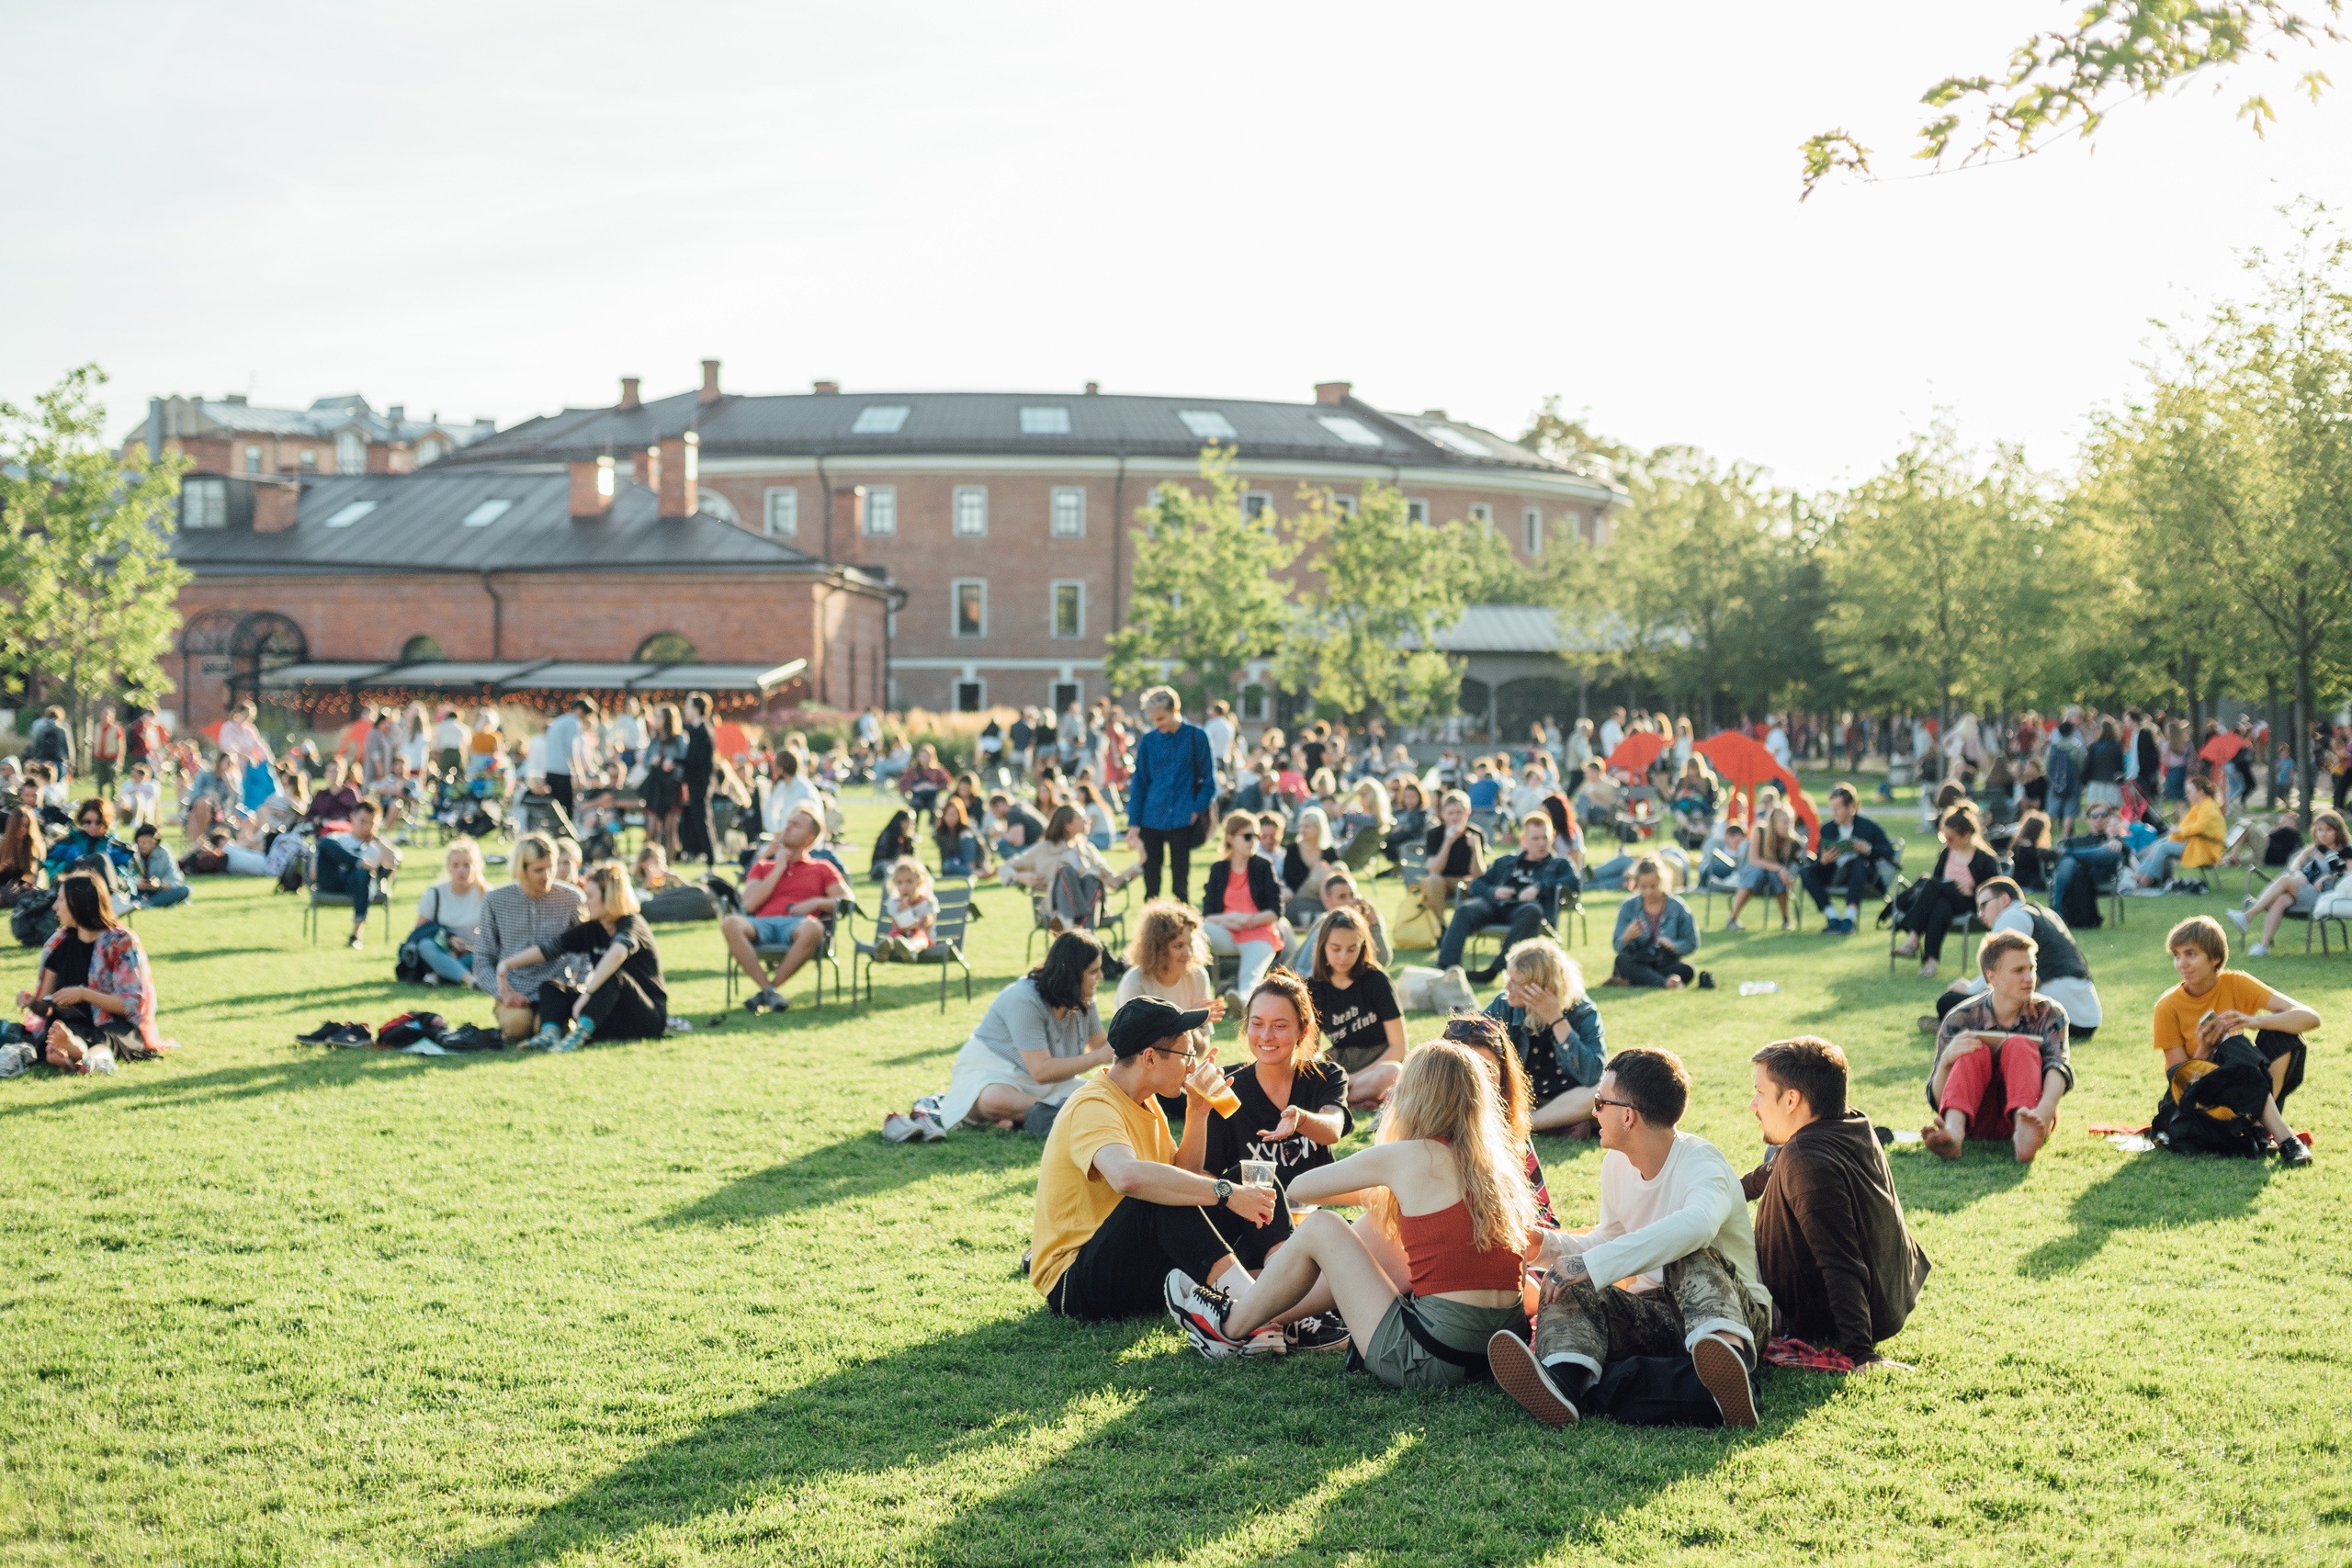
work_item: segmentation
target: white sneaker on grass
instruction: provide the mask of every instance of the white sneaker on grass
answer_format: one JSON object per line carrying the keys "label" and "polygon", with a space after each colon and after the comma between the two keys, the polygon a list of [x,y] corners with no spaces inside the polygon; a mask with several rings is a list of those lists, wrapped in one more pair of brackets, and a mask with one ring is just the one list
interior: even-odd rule
{"label": "white sneaker on grass", "polygon": [[2249,957],[2266,957],[2270,955],[2270,949],[2267,944],[2258,941],[2251,943],[2246,951]]}
{"label": "white sneaker on grass", "polygon": [[2230,909],[2224,911],[2224,916],[2243,935],[2249,931],[2248,913],[2243,909]]}

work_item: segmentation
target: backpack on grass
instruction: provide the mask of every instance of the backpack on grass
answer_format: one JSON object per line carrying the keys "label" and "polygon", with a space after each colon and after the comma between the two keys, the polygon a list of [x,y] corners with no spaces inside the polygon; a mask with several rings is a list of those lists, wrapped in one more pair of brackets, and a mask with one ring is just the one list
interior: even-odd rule
{"label": "backpack on grass", "polygon": [[58,930],[60,921],[54,908],[56,891],[51,888],[28,891],[19,901],[10,916],[11,932],[21,946],[39,949]]}

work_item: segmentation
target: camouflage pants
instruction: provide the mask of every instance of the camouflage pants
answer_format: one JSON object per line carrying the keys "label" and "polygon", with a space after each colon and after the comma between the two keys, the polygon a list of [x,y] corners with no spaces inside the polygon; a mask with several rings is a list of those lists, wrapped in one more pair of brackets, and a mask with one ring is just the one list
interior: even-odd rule
{"label": "camouflage pants", "polygon": [[1597,1375],[1612,1363],[1635,1357],[1684,1355],[1696,1334],[1742,1328],[1749,1336],[1746,1352],[1751,1370],[1770,1333],[1770,1310],[1756,1302],[1720,1251],[1709,1247],[1666,1266],[1663,1288],[1639,1293],[1579,1276],[1572,1283],[1556,1270],[1544,1281],[1532,1344],[1539,1360],[1564,1357],[1584,1363]]}

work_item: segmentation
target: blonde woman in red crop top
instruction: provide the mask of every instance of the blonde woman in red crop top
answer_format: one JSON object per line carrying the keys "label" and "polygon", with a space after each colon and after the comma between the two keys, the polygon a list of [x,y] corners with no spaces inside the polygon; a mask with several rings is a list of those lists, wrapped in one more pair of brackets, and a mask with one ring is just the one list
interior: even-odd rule
{"label": "blonde woman in red crop top", "polygon": [[1204,1356],[1215,1359],[1243,1353],[1253,1331],[1300,1309],[1341,1314],[1368,1370],[1395,1388],[1444,1388],[1462,1383],[1484,1363],[1487,1341],[1498,1330],[1526,1331],[1521,1291],[1523,1258],[1533,1254],[1538,1224],[1522,1162],[1505,1128],[1498,1098],[1476,1056],[1460,1045],[1438,1042],[1408,1055],[1379,1143],[1322,1168],[1293,1176],[1287,1189],[1295,1199],[1318,1201],[1370,1189],[1402,1245],[1410,1278],[1394,1280],[1348,1224],[1327,1208],[1308,1216],[1252,1283],[1237,1269],[1224,1277],[1242,1286],[1232,1295],[1172,1270],[1166,1284],[1170,1314]]}

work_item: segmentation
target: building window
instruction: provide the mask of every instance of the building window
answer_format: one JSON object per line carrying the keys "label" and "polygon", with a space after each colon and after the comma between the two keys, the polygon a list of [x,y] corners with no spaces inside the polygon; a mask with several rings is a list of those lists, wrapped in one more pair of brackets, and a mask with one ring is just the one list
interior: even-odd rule
{"label": "building window", "polygon": [[403,645],[399,660],[404,664],[427,661],[436,661],[445,659],[443,648],[435,638],[428,635],[419,634],[409,638]]}
{"label": "building window", "polygon": [[514,503],[509,498],[492,498],[480,503],[467,513],[462,520],[462,525],[469,527],[484,527],[494,522],[511,509]]}
{"label": "building window", "polygon": [[345,430],[337,435],[336,442],[337,472],[346,474],[358,474],[366,471],[367,458],[367,442],[357,431]]}
{"label": "building window", "polygon": [[444,447],[437,439],[428,438],[418,445],[415,463],[419,468],[433,463],[443,454]]}
{"label": "building window", "polygon": [[250,475],[256,475],[262,472],[262,451],[259,446],[247,446],[243,450],[244,472]]}
{"label": "building window", "polygon": [[683,635],[674,633],[661,633],[649,637],[638,649],[634,659],[636,662],[663,664],[698,662],[698,655],[694,644]]}
{"label": "building window", "polygon": [[1417,525],[1427,525],[1430,520],[1428,502],[1424,499],[1408,498],[1406,503],[1408,522]]}
{"label": "building window", "polygon": [[1243,688],[1240,694],[1239,713],[1242,719],[1254,722],[1266,720],[1269,716],[1268,690],[1261,684],[1250,684]]}
{"label": "building window", "polygon": [[1272,512],[1273,504],[1273,497],[1271,491],[1248,491],[1243,498],[1244,517],[1253,522]]}
{"label": "building window", "polygon": [[1069,434],[1070,430],[1069,410],[1065,406],[1031,406],[1019,409],[1020,432],[1024,434]]}
{"label": "building window", "polygon": [[1540,507],[1529,506],[1523,512],[1524,550],[1531,556],[1542,553],[1544,547],[1544,518]]}
{"label": "building window", "polygon": [[985,683],[980,679],[957,681],[955,686],[955,698],[956,711],[962,713],[979,713],[985,710]]}
{"label": "building window", "polygon": [[1351,516],[1355,513],[1357,502],[1353,495],[1336,495],[1331,496],[1331,505],[1333,510],[1341,515]]}
{"label": "building window", "polygon": [[1081,487],[1055,487],[1051,492],[1050,532],[1056,537],[1080,537],[1085,534],[1086,491]]}
{"label": "building window", "polygon": [[889,485],[867,486],[863,532],[870,536],[894,536],[897,530],[896,487]]}
{"label": "building window", "polygon": [[1061,581],[1051,583],[1051,619],[1050,635],[1056,638],[1077,638],[1084,636],[1084,584],[1075,581]]}
{"label": "building window", "polygon": [[988,493],[985,486],[957,486],[953,491],[953,532],[959,536],[985,536],[988,531]]}
{"label": "building window", "polygon": [[1225,414],[1217,411],[1197,410],[1178,411],[1178,416],[1193,436],[1206,442],[1234,441],[1238,439],[1238,432]]}
{"label": "building window", "polygon": [[1079,682],[1055,682],[1051,689],[1053,705],[1057,713],[1065,712],[1082,702],[1082,687]]}
{"label": "building window", "polygon": [[314,448],[303,448],[299,457],[300,467],[305,471],[315,471],[317,467],[317,454]]}
{"label": "building window", "polygon": [[1598,514],[1576,514],[1575,526],[1579,538],[1588,546],[1596,542],[1598,532]]}
{"label": "building window", "polygon": [[1493,524],[1493,509],[1491,503],[1476,502],[1470,505],[1469,512],[1471,520],[1484,529],[1491,530]]}
{"label": "building window", "polygon": [[852,434],[893,434],[899,433],[905,423],[910,412],[909,405],[867,405],[861,409],[852,426]]}
{"label": "building window", "polygon": [[225,479],[187,479],[182,485],[181,527],[190,530],[215,530],[226,528],[227,494]]}
{"label": "building window", "polygon": [[956,580],[951,584],[952,636],[959,638],[980,637],[986,636],[986,582],[982,580]]}
{"label": "building window", "polygon": [[764,529],[769,537],[796,537],[798,531],[797,488],[769,488],[763,491]]}

